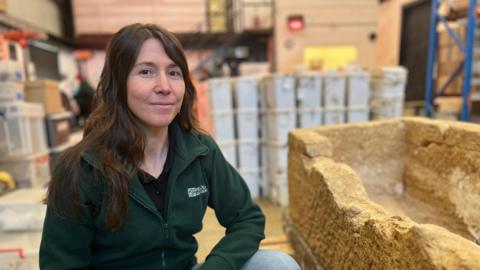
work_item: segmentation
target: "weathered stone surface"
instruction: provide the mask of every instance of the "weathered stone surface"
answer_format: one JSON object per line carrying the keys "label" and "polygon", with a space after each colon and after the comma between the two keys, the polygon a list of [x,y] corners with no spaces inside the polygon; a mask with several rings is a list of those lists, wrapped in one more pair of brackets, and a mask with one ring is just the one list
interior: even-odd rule
{"label": "weathered stone surface", "polygon": [[[415,143],[407,144],[406,163],[404,182],[410,193],[436,204],[451,214],[461,219],[473,238],[480,240],[480,126],[472,124],[407,118],[405,122],[408,131],[406,141]],[[424,135],[420,132],[425,130],[427,126],[431,134],[441,134],[441,136],[436,136],[434,141],[426,137],[422,138],[422,143],[418,143],[417,138]]]}
{"label": "weathered stone surface", "polygon": [[[333,153],[332,158],[337,161],[347,164],[355,170],[362,180],[369,194],[397,194],[402,191],[402,174],[404,170],[404,162],[405,142],[403,138],[405,137],[405,130],[403,122],[398,120],[393,120],[384,122],[373,122],[362,124],[358,124],[338,126],[326,126],[309,130],[309,133],[313,131],[320,136],[327,137],[330,141],[333,148]],[[295,134],[301,134],[302,130],[298,130]]]}
{"label": "weathered stone surface", "polygon": [[289,149],[306,155],[311,158],[320,156],[331,157],[332,155],[332,145],[329,139],[316,133],[312,131],[306,130],[300,131],[292,131],[289,135]]}
{"label": "weathered stone surface", "polygon": [[[412,118],[397,120],[340,126],[336,126],[294,131],[290,134],[289,165],[288,169],[290,201],[288,216],[294,230],[307,244],[311,252],[301,254],[313,254],[319,263],[327,269],[480,269],[480,247],[474,243],[480,224],[480,161],[480,128],[474,126]],[[318,147],[328,145],[325,139],[330,140],[332,155],[321,155]],[[316,269],[311,260],[301,260],[305,269]],[[461,136],[477,142],[463,142]]]}

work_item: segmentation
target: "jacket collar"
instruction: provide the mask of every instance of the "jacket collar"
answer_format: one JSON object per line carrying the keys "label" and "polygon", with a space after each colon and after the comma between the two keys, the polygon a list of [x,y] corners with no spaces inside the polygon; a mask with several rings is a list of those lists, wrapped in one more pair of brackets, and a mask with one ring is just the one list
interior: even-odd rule
{"label": "jacket collar", "polygon": [[199,139],[199,135],[193,132],[183,130],[177,122],[178,121],[174,121],[169,126],[172,130],[172,135],[175,136],[175,151],[177,156],[185,161],[193,160],[195,158],[199,156],[207,154],[209,150],[207,146]]}
{"label": "jacket collar", "polygon": [[[168,186],[173,185],[180,173],[187,168],[190,163],[196,158],[208,154],[209,148],[199,139],[199,135],[195,133],[183,130],[175,120],[170,125],[172,135],[175,136],[175,156],[173,157],[174,161],[171,173],[170,173]],[[151,212],[162,219],[160,214],[147,194],[141,184],[138,178],[138,174],[134,174],[129,182],[129,196],[149,210]],[[98,158],[94,153],[87,151],[82,154],[82,159],[105,175],[104,170]],[[169,205],[167,201],[165,213],[167,213]],[[169,196],[167,190],[167,199]]]}
{"label": "jacket collar", "polygon": [[[199,156],[206,155],[209,150],[207,146],[199,139],[199,135],[192,132],[186,131],[182,129],[175,119],[169,126],[169,129],[172,129],[171,133],[175,138],[175,155],[174,159],[180,159],[184,162],[188,162],[194,159]],[[96,169],[100,170],[103,174],[103,168],[98,158],[95,154],[90,151],[85,151],[81,156],[83,160]]]}

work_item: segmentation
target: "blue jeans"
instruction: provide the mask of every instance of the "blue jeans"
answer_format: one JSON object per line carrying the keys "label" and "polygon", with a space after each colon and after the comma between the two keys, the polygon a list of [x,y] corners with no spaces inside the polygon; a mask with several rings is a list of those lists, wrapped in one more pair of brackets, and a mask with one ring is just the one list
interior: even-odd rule
{"label": "blue jeans", "polygon": [[[300,270],[301,268],[293,258],[288,255],[278,251],[270,250],[258,250],[241,268],[240,270],[294,270]],[[192,268],[192,270],[200,270],[201,265],[197,265]]]}

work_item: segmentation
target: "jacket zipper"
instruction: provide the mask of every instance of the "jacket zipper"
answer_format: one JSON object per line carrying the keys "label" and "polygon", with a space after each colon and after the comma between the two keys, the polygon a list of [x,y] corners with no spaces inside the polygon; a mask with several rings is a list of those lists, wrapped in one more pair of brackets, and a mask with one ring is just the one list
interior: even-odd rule
{"label": "jacket zipper", "polygon": [[161,255],[162,257],[162,268],[165,269],[166,269],[165,253],[165,252],[163,250]]}

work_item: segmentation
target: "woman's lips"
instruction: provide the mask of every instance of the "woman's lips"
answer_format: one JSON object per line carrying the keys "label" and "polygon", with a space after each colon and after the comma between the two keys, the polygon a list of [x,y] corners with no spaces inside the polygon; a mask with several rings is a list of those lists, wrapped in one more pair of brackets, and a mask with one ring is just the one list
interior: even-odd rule
{"label": "woman's lips", "polygon": [[175,104],[171,102],[152,102],[148,104],[151,104],[149,105],[158,106],[172,106]]}

